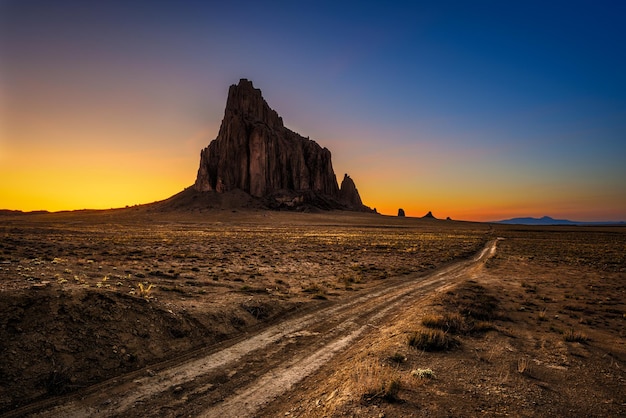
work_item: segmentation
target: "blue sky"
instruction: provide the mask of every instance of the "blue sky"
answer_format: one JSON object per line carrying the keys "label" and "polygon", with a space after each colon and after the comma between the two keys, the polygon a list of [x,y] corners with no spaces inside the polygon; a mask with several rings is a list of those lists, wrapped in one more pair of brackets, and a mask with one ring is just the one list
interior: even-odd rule
{"label": "blue sky", "polygon": [[0,114],[4,114],[0,139],[0,207],[23,210],[121,206],[163,199],[194,182],[200,152],[217,134],[229,85],[250,78],[290,128],[330,149],[338,178],[347,171],[354,179],[365,203],[391,215],[400,207],[418,217],[430,210],[437,216],[480,220],[546,215],[587,220],[626,220],[626,31],[624,2],[295,2],[105,1],[0,1]]}

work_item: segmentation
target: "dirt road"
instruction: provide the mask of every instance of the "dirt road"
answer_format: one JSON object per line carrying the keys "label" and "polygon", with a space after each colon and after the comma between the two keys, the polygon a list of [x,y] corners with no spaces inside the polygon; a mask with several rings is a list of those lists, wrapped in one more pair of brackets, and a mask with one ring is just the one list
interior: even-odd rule
{"label": "dirt road", "polygon": [[165,363],[108,381],[62,399],[52,400],[11,412],[6,416],[71,417],[104,416],[145,417],[172,417],[176,416],[227,417],[253,416],[261,411],[264,405],[284,393],[324,364],[336,353],[349,347],[358,337],[374,330],[390,315],[436,291],[440,291],[474,274],[495,251],[497,240],[492,240],[474,258],[449,265],[426,276],[408,276],[385,280],[385,286],[367,294],[354,297],[297,317],[290,318],[251,335],[246,335],[176,361]]}

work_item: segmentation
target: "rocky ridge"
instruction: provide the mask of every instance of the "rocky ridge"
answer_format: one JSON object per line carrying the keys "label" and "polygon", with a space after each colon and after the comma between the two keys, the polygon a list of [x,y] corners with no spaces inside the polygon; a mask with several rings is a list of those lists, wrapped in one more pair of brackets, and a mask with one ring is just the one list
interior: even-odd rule
{"label": "rocky ridge", "polygon": [[250,80],[241,79],[239,84],[230,86],[223,120],[217,137],[202,152],[196,181],[193,187],[196,192],[224,193],[239,190],[263,201],[264,205],[272,209],[312,207],[323,209],[341,209],[369,211],[368,207],[364,206],[353,180],[346,174],[339,188],[332,165],[331,153],[327,148],[323,148],[314,141],[303,137],[284,126],[282,119],[265,101],[260,90],[255,88]]}

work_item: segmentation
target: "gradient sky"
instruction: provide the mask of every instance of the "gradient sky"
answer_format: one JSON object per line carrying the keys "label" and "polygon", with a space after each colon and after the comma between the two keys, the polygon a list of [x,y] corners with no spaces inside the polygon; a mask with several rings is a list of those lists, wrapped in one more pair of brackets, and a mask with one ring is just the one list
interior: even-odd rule
{"label": "gradient sky", "polygon": [[217,136],[229,87],[241,78],[250,78],[288,127],[330,149],[338,179],[347,171],[355,181],[365,204],[393,216],[401,206],[409,216],[421,216],[431,210],[436,217],[473,220],[496,220],[519,216],[548,216],[581,220],[626,220],[626,1],[367,2],[307,1],[132,1],[0,0],[0,209],[55,210],[120,207],[164,199],[194,183],[201,149]]}

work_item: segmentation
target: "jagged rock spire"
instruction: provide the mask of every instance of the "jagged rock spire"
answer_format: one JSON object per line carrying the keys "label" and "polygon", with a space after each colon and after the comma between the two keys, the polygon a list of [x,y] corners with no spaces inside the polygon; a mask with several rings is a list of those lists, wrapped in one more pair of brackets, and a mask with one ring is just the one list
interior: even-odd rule
{"label": "jagged rock spire", "polygon": [[220,193],[236,189],[242,190],[256,197],[264,197],[281,190],[300,192],[312,192],[326,196],[350,208],[360,210],[363,206],[353,181],[346,174],[340,191],[332,165],[330,151],[286,128],[277,112],[270,108],[259,89],[254,88],[252,82],[242,78],[237,85],[230,86],[224,116],[217,138],[201,151],[201,159],[195,186],[197,191],[214,191]]}
{"label": "jagged rock spire", "polygon": [[345,174],[340,189],[340,201],[344,204],[349,207],[359,207],[363,206],[359,193],[354,182],[348,174]]}

